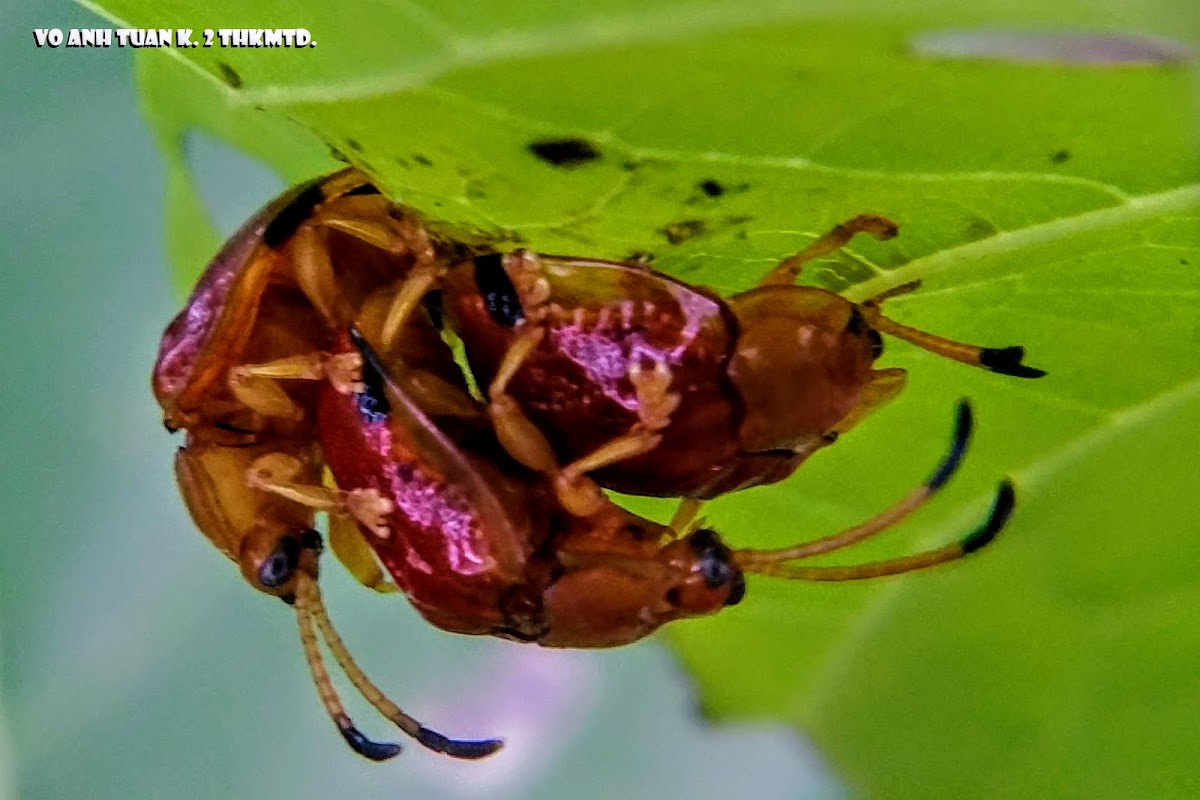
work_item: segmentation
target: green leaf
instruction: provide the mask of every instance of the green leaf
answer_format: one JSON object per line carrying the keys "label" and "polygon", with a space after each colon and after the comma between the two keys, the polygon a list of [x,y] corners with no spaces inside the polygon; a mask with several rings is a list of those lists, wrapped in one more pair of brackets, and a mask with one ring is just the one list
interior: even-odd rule
{"label": "green leaf", "polygon": [[[710,522],[738,546],[770,546],[818,536],[869,517],[923,478],[944,446],[956,398],[974,399],[978,431],[961,476],[916,518],[843,558],[868,561],[952,541],[983,517],[998,478],[1011,474],[1020,496],[1012,525],[992,548],[955,567],[860,585],[801,585],[756,578],[744,603],[709,620],[673,626],[668,639],[700,683],[703,706],[717,718],[787,719],[810,733],[856,789],[877,797],[1193,796],[1200,791],[1197,654],[1200,650],[1200,507],[1192,493],[1200,433],[1200,179],[1193,99],[1195,70],[1176,44],[1131,37],[1134,32],[1196,39],[1185,3],[1094,2],[1085,8],[999,2],[710,3],[613,0],[590,4],[362,2],[354,9],[314,2],[189,3],[109,0],[103,12],[132,26],[306,25],[318,44],[308,49],[172,48],[140,54],[139,73],[147,111],[169,161],[173,251],[184,281],[193,279],[215,244],[184,161],[186,133],[197,129],[220,136],[298,180],[332,167],[331,150],[375,175],[389,192],[448,228],[547,251],[608,258],[651,252],[658,268],[693,281],[735,291],[839,221],[868,210],[900,221],[899,239],[858,242],[806,272],[803,279],[861,297],[918,277],[923,290],[889,302],[890,316],[921,329],[990,345],[1024,344],[1048,377],[1032,383],[970,370],[889,341],[886,364],[911,370],[907,392],[784,484],[722,499],[708,507]],[[948,29],[1033,33],[1082,29],[1130,32],[1074,41],[1071,55],[1028,63],[1011,48],[980,53],[979,40],[929,36]],[[555,165],[536,155],[531,144],[574,139],[581,163]],[[1119,52],[1117,63],[1098,64],[1097,53]]]}

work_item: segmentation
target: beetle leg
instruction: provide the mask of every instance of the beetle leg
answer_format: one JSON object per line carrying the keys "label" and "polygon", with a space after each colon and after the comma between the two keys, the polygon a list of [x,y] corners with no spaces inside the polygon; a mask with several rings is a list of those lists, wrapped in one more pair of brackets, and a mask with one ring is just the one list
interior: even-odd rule
{"label": "beetle leg", "polygon": [[575,484],[582,480],[584,475],[609,465],[641,455],[654,449],[661,441],[661,435],[635,425],[635,428],[620,436],[607,442],[592,452],[571,462],[561,469],[556,480],[566,485]]}
{"label": "beetle leg", "polygon": [[543,328],[526,326],[515,338],[506,352],[488,389],[488,411],[500,442],[514,459],[533,470],[543,473],[557,472],[558,464],[548,442],[542,433],[527,417],[516,402],[507,392],[508,385],[523,363],[542,340],[544,333]]}
{"label": "beetle leg", "polygon": [[898,225],[882,215],[862,214],[838,225],[814,241],[803,250],[784,259],[759,282],[758,286],[777,285],[789,285],[794,282],[805,264],[841,249],[858,233],[867,233],[880,240],[892,239],[898,233]]}
{"label": "beetle leg", "polygon": [[389,360],[395,367],[391,376],[417,403],[426,413],[435,416],[450,416],[464,418],[477,418],[481,413],[481,406],[468,393],[433,372],[404,364],[396,351],[396,345],[403,335],[404,326],[413,313],[444,273],[443,268],[431,267],[416,267],[400,284],[399,289],[395,291],[382,318],[378,340],[371,339],[378,353],[393,354]]}
{"label": "beetle leg", "polygon": [[[377,558],[354,518],[348,515],[331,514],[329,518],[328,543],[335,556],[358,582],[370,589],[382,593],[392,593],[398,590],[397,585],[389,579],[381,567]],[[338,491],[331,474],[325,470],[325,483],[332,491]]]}
{"label": "beetle leg", "polygon": [[294,235],[290,243],[294,275],[302,291],[328,324],[334,328],[343,326],[350,321],[352,314],[346,307],[337,285],[326,242],[310,222],[301,226]]}
{"label": "beetle leg", "polygon": [[386,315],[379,344],[381,350],[386,353],[390,351],[405,323],[426,294],[431,290],[444,272],[441,268],[430,266],[422,266],[415,269],[405,280],[396,294]]}
{"label": "beetle leg", "polygon": [[645,370],[640,363],[635,362],[628,371],[628,376],[635,389],[637,397],[637,409],[641,425],[652,431],[657,431],[667,427],[671,415],[678,407],[681,401],[680,393],[668,391],[672,378],[671,372],[665,363],[657,362],[653,370]]}
{"label": "beetle leg", "polygon": [[396,216],[395,207],[380,195],[368,202],[365,197],[343,198],[338,204],[331,204],[313,218],[312,224],[343,232],[379,249],[394,253],[402,253],[412,256],[418,264],[429,264],[436,258],[433,245],[422,223],[411,215]]}
{"label": "beetle leg", "polygon": [[529,250],[519,249],[510,254],[505,269],[516,291],[525,315],[529,319],[539,319],[542,313],[541,309],[551,296],[551,287],[543,272],[541,257]]}
{"label": "beetle leg", "polygon": [[283,379],[320,379],[325,376],[319,353],[311,353],[256,365],[240,365],[229,370],[227,382],[232,394],[242,403],[257,412],[269,417],[298,420],[304,416],[301,408],[290,398],[277,381]]}
{"label": "beetle leg", "polygon": [[[357,664],[341,639],[328,616],[314,580],[304,579],[298,587],[296,603],[298,615],[315,623],[339,666],[362,696],[378,711],[424,747],[459,759],[477,759],[486,757],[498,751],[503,745],[502,740],[455,740],[424,726],[397,706],[371,681]],[[314,639],[311,629],[301,621],[302,634]],[[330,710],[340,730],[346,731],[338,717]],[[351,742],[353,749],[370,758],[374,757],[360,750]],[[399,751],[398,745],[389,745],[396,750],[391,751],[389,757]],[[310,651],[306,639],[306,654]],[[328,687],[328,675],[324,680]],[[310,656],[310,665],[315,662]],[[315,642],[311,650],[316,651]]]}
{"label": "beetle leg", "polygon": [[352,517],[373,534],[383,539],[391,535],[387,524],[387,517],[393,510],[392,502],[375,489],[357,489],[345,492],[326,487],[298,483],[293,480],[302,472],[301,462],[293,456],[277,452],[259,456],[247,470],[247,483],[250,487],[275,494],[302,505],[336,514],[344,514]]}
{"label": "beetle leg", "polygon": [[909,292],[916,288],[916,283],[908,283],[883,293],[856,306],[868,325],[878,331],[908,342],[929,352],[955,361],[1013,377],[1036,378],[1044,376],[1047,372],[1023,364],[1024,348],[1019,346],[997,348],[981,347],[948,339],[897,323],[882,315],[881,303],[890,297]]}
{"label": "beetle leg", "polygon": [[314,352],[258,364],[240,365],[230,369],[228,377],[229,388],[236,398],[246,406],[265,416],[297,420],[303,417],[303,411],[287,394],[279,384],[279,380],[329,380],[340,393],[351,393],[364,391],[361,379],[361,358],[356,352],[333,355]]}
{"label": "beetle leg", "polygon": [[668,391],[671,381],[671,371],[663,362],[658,362],[652,370],[643,369],[636,361],[629,370],[628,375],[636,391],[639,422],[623,435],[607,442],[592,452],[570,463],[563,468],[558,478],[561,483],[568,485],[576,483],[586,474],[615,463],[633,458],[654,450],[663,438],[658,432],[669,425],[671,415],[679,406],[682,397],[677,393]]}
{"label": "beetle leg", "polygon": [[604,503],[604,497],[598,486],[581,471],[568,473],[561,468],[545,435],[526,415],[514,398],[507,393],[507,386],[525,361],[544,337],[544,329],[527,325],[518,333],[505,355],[488,390],[489,401],[487,410],[498,440],[511,457],[525,466],[550,478],[562,505],[572,514],[584,517],[593,515]]}
{"label": "beetle leg", "polygon": [[409,368],[393,376],[396,381],[414,400],[423,411],[431,416],[446,416],[470,419],[479,417],[482,412],[480,405],[476,400],[456,386],[430,371],[414,368]]}
{"label": "beetle leg", "polygon": [[677,537],[683,536],[698,525],[698,515],[703,505],[703,500],[692,498],[682,498],[668,525],[671,532]]}

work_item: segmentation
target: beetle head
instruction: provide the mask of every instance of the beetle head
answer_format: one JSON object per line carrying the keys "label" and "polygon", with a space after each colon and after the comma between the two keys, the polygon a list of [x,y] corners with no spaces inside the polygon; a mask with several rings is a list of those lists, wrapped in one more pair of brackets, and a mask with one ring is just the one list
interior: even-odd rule
{"label": "beetle head", "polygon": [[767,286],[730,298],[730,305],[740,325],[735,350],[729,365],[729,376],[743,402],[745,413],[739,432],[739,442],[745,451],[795,450],[807,447],[814,439],[828,432],[858,405],[874,359],[880,354],[882,341],[855,306],[837,295],[807,287]]}
{"label": "beetle head", "polygon": [[678,611],[681,617],[711,614],[726,606],[736,605],[745,595],[745,581],[741,570],[733,563],[731,550],[723,542],[715,531],[702,527],[686,537],[663,548],[660,555],[682,572],[681,578],[667,592],[667,599]]}
{"label": "beetle head", "polygon": [[243,539],[238,556],[238,562],[244,578],[255,588],[265,593],[280,597],[289,602],[294,595],[296,581],[302,575],[315,579],[318,573],[318,558],[322,549],[320,533],[310,528],[281,530],[260,526]]}

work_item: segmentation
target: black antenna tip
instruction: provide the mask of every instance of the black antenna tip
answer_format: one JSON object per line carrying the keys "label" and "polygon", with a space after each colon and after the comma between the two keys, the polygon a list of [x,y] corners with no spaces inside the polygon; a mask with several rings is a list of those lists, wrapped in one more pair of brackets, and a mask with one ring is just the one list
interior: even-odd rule
{"label": "black antenna tip", "polygon": [[1000,485],[989,517],[984,524],[967,536],[961,543],[964,554],[970,554],[988,545],[1005,526],[1010,518],[1015,506],[1015,489],[1011,479],[1005,478]]}
{"label": "black antenna tip", "polygon": [[955,416],[955,423],[950,450],[934,472],[926,482],[926,486],[931,492],[936,491],[944,485],[958,468],[965,453],[973,428],[973,415],[969,402],[965,399],[961,399],[957,406]]}
{"label": "black antenna tip", "polygon": [[1039,378],[1047,375],[1045,371],[1025,365],[1021,363],[1024,356],[1024,348],[1020,346],[1013,346],[1002,348],[983,348],[980,352],[979,360],[981,365],[990,371],[1010,376],[1024,378]]}
{"label": "black antenna tip", "polygon": [[503,745],[503,740],[497,739],[480,740],[476,741],[451,739],[437,732],[423,726],[418,731],[415,737],[419,743],[429,749],[455,758],[472,760],[485,758],[497,752]]}
{"label": "black antenna tip", "polygon": [[348,721],[338,723],[338,727],[344,739],[354,752],[372,761],[379,762],[391,759],[403,751],[399,744],[387,742],[377,742],[369,739]]}

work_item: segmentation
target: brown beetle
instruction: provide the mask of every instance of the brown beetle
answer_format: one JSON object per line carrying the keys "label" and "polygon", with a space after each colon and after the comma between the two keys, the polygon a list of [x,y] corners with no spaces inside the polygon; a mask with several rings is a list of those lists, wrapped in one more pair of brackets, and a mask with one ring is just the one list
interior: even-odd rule
{"label": "brown beetle", "polygon": [[[358,388],[358,354],[329,355],[326,346],[333,332],[357,319],[365,326],[380,323],[412,267],[434,257],[423,227],[382,198],[362,176],[349,170],[296,188],[266,206],[237,233],[208,266],[187,303],[165,332],[151,382],[169,431],[185,429],[187,438],[174,459],[181,493],[198,528],[237,565],[250,586],[294,604],[304,650],[320,696],[345,739],[360,754],[376,760],[397,754],[399,746],[372,742],[356,729],[342,708],[323,665],[313,625],[319,629],[338,662],[360,688],[366,680],[345,651],[324,610],[316,585],[322,541],[313,524],[316,509],[331,512],[330,540],[336,554],[362,583],[382,591],[393,590],[358,530],[377,526],[382,500],[376,491],[342,491],[322,485],[323,462],[315,430],[316,391],[326,381],[346,392]],[[477,415],[451,353],[427,318],[414,314],[394,332],[391,348],[408,366],[404,376],[407,391],[426,400],[430,414]],[[391,719],[429,748],[459,757],[478,758],[495,751],[500,743],[451,740],[417,723],[371,688],[369,699],[388,708]],[[387,220],[395,247],[388,251],[323,225],[327,213],[343,221],[362,215]]]}
{"label": "brown beetle", "polygon": [[[792,285],[803,265],[843,247],[859,232],[887,240],[897,234],[895,223],[877,215],[860,215],[822,236],[804,250],[783,260],[753,289],[725,299],[637,264],[535,254],[522,250],[507,254],[474,252],[446,240],[430,239],[432,257],[414,264],[383,323],[382,339],[389,342],[429,297],[439,296],[450,330],[461,339],[474,378],[486,388],[487,409],[502,444],[522,464],[556,478],[561,499],[568,508],[585,515],[602,501],[597,484],[630,494],[685,497],[685,508],[722,493],[783,480],[814,452],[829,445],[903,390],[905,370],[872,368],[884,349],[881,333],[903,339],[940,356],[1010,376],[1035,379],[1045,373],[1022,363],[1022,347],[986,348],[963,344],[908,327],[882,315],[884,301],[917,288],[916,282],[898,286],[857,305],[827,290]],[[375,215],[325,216],[322,223],[388,251],[406,248],[408,232],[397,232],[389,216],[410,213],[394,206]]]}
{"label": "brown beetle", "polygon": [[347,391],[326,382],[320,391],[318,428],[321,444],[339,486],[378,492],[387,500],[385,511],[367,538],[400,588],[431,623],[453,632],[494,635],[556,647],[613,647],[636,641],[672,620],[710,614],[743,599],[745,572],[802,580],[841,581],[904,573],[963,557],[989,543],[1008,520],[1015,500],[1011,482],[1001,482],[989,519],[959,542],[920,554],[882,562],[841,567],[805,567],[790,563],[847,547],[886,530],[920,507],[949,480],[963,458],[973,426],[970,409],[964,400],[958,408],[950,450],[929,478],[900,502],[866,522],[822,539],[778,550],[730,549],[716,532],[687,519],[666,526],[630,513],[605,498],[586,516],[562,505],[554,478],[515,463],[487,428],[438,425],[389,376],[405,367],[401,361],[386,366],[360,333],[351,329],[335,350],[362,354],[362,391]]}
{"label": "brown beetle", "polygon": [[493,419],[505,440],[520,440],[531,426],[545,432],[553,453],[522,453],[516,443],[511,448],[525,464],[546,471],[563,460],[564,491],[588,473],[606,487],[629,493],[702,499],[786,478],[813,452],[828,445],[902,390],[905,370],[872,368],[883,349],[882,333],[900,338],[938,355],[1011,376],[1031,378],[1045,374],[1021,363],[1022,347],[981,348],[947,340],[894,322],[881,314],[883,301],[917,287],[906,283],[857,305],[825,289],[789,285],[803,264],[839,248],[859,231],[890,239],[896,226],[880,216],[860,216],[834,229],[803,252],[785,259],[753,289],[726,299],[635,264],[538,255],[525,251],[482,255],[448,269],[440,280],[448,321],[462,341],[475,378],[488,389]]}
{"label": "brown beetle", "polygon": [[[488,410],[498,435],[493,438],[449,351],[422,309],[432,287],[453,293],[456,280],[480,263],[462,245],[433,238],[410,212],[389,202],[359,173],[348,170],[291,191],[250,221],[209,266],[184,310],[165,332],[153,383],[168,428],[188,431],[176,464],[182,493],[200,529],[237,564],[251,586],[294,603],[306,657],[327,711],[351,746],[369,759],[389,758],[399,746],[367,740],[345,715],[316,646],[319,633],[350,680],[377,709],[425,746],[461,758],[479,758],[497,750],[499,741],[454,741],[419,724],[387,699],[359,670],[328,620],[316,585],[321,540],[312,527],[314,510],[330,511],[332,549],[360,581],[379,590],[396,588],[382,576],[374,552],[425,617],[449,630],[500,635],[555,646],[610,646],[639,639],[670,619],[709,613],[740,598],[743,571],[809,580],[844,580],[905,572],[960,557],[986,544],[1004,524],[1014,503],[1011,484],[1003,482],[988,522],[958,543],[908,558],[843,568],[800,567],[789,562],[853,544],[890,526],[920,505],[942,485],[960,461],[970,431],[970,410],[962,406],[950,455],[929,480],[892,509],[853,529],[805,545],[773,551],[729,550],[712,531],[691,529],[696,507],[686,504],[670,527],[639,519],[608,502],[586,477],[587,460],[560,469],[549,440],[510,399],[505,384],[537,342],[520,331],[505,349]],[[460,510],[468,525],[456,543],[484,556],[477,565],[452,561],[454,526],[425,524],[406,509],[407,498],[388,482],[398,469],[422,473],[421,496]],[[665,425],[676,409],[670,384],[656,366],[643,379],[636,369],[626,371],[647,411]],[[538,276],[521,268],[513,283],[539,294]],[[343,489],[323,485],[320,474],[327,456]],[[501,292],[492,299],[515,298],[533,308],[530,296]],[[347,346],[344,331],[361,330],[356,348]],[[390,548],[404,545],[403,561]]]}

